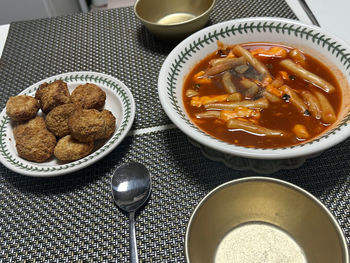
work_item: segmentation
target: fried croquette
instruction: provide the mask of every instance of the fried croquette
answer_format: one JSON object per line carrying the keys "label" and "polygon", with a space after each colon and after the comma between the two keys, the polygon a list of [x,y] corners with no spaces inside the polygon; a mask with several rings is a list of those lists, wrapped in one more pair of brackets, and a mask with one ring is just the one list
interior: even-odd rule
{"label": "fried croquette", "polygon": [[97,134],[95,139],[106,139],[112,136],[115,131],[116,127],[116,119],[112,113],[108,110],[103,110],[101,113],[102,116],[104,120],[104,128],[102,133],[99,133]]}
{"label": "fried croquette", "polygon": [[68,124],[71,135],[78,141],[85,142],[100,139],[105,139],[110,137],[114,132],[116,128],[116,120],[112,113],[108,110],[104,110],[100,112],[94,109],[82,109],[76,111],[69,117]]}
{"label": "fried croquette", "polygon": [[15,138],[17,151],[19,156],[30,161],[43,162],[50,158],[53,154],[56,143],[56,138],[51,132],[47,130],[44,119],[39,116],[15,127],[13,132]]}
{"label": "fried croquette", "polygon": [[50,112],[51,110],[57,106],[64,104],[70,103],[71,101],[70,94],[66,83],[61,80],[57,80],[49,84],[45,83],[41,84],[38,90],[36,91],[35,98],[39,100],[40,102],[41,109],[46,113]]}
{"label": "fried croquette", "polygon": [[59,137],[63,137],[69,134],[68,121],[68,119],[72,113],[76,110],[77,110],[77,106],[73,103],[69,103],[67,104],[60,105],[54,108],[47,114],[46,119],[46,125],[49,131],[50,130],[55,136]]}
{"label": "fried croquette", "polygon": [[40,104],[39,104],[38,100],[33,97],[25,95],[17,95],[19,96],[10,97],[7,102],[6,107],[6,112],[8,116],[12,119],[16,121],[25,121],[34,118],[40,108]]}
{"label": "fried croquette", "polygon": [[71,135],[67,135],[59,140],[54,150],[54,154],[59,160],[66,161],[72,161],[80,159],[90,154],[93,149],[94,145],[94,141],[86,142],[80,142],[74,139]]}
{"label": "fried croquette", "polygon": [[87,142],[95,140],[97,134],[104,134],[104,119],[102,113],[95,109],[82,109],[76,111],[69,117],[68,121],[68,125],[70,133],[75,139],[81,142]]}
{"label": "fried croquette", "polygon": [[82,108],[87,109],[94,109],[101,110],[105,104],[106,96],[106,94],[101,88],[94,84],[88,83],[87,83],[83,85],[80,85],[74,89],[71,95],[71,98],[72,102],[81,105]]}

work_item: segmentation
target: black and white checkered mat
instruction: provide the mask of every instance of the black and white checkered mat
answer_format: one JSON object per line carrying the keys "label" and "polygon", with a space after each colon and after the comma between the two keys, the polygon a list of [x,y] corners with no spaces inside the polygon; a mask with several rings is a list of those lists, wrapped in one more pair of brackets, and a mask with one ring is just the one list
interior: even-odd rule
{"label": "black and white checkered mat", "polygon": [[[184,262],[183,246],[187,222],[196,205],[213,188],[232,179],[257,175],[253,172],[236,171],[228,168],[223,164],[206,159],[197,148],[191,145],[184,134],[176,129],[171,129],[127,137],[118,148],[96,164],[73,174],[52,178],[41,179],[22,176],[14,173],[0,164],[0,262],[116,262],[129,262],[128,219],[113,203],[110,188],[110,177],[114,169],[123,163],[133,160],[144,163],[150,171],[153,181],[153,191],[150,200],[137,216],[136,233],[141,262]],[[162,110],[157,93],[158,72],[164,60],[175,44],[162,42],[152,37],[134,16],[133,9],[130,7],[54,18],[12,23],[0,64],[0,105],[2,110],[9,96],[15,95],[37,81],[56,74],[73,71],[92,71],[110,74],[124,82],[131,90],[135,98],[137,110],[133,129],[147,128],[171,123]],[[317,158],[308,161],[298,169],[280,171],[270,176],[291,182],[307,190],[319,198],[335,214],[350,244],[350,152],[350,140],[323,153]],[[218,0],[210,18],[211,24],[242,17],[265,16],[296,18],[284,1],[276,0],[247,1],[242,0]]]}

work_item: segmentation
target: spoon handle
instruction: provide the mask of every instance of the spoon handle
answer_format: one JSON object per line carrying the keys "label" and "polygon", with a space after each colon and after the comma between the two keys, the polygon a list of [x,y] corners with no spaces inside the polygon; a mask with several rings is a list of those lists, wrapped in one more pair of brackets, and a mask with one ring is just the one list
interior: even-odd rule
{"label": "spoon handle", "polygon": [[135,212],[130,212],[129,215],[130,238],[130,257],[131,263],[138,263],[137,246],[136,240],[135,225]]}

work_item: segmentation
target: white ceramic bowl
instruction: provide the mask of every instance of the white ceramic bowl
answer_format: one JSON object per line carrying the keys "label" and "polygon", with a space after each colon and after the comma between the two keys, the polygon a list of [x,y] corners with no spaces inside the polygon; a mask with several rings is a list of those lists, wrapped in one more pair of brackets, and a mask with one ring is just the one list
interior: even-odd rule
{"label": "white ceramic bowl", "polygon": [[[228,21],[208,27],[191,35],[175,47],[164,62],[159,74],[158,89],[160,100],[163,108],[174,124],[188,136],[200,144],[226,154],[248,158],[276,160],[312,156],[345,140],[350,134],[350,125],[347,125],[350,117],[349,113],[350,105],[350,47],[344,41],[320,28],[303,24],[293,20],[274,18],[251,18]],[[189,118],[184,107],[182,95],[183,83],[192,68],[201,60],[216,50],[218,40],[229,45],[250,42],[271,42],[284,44],[301,49],[326,64],[336,76],[342,90],[343,100],[337,121],[318,137],[306,143],[288,147],[268,149],[242,147],[227,143],[211,136],[199,129]]]}

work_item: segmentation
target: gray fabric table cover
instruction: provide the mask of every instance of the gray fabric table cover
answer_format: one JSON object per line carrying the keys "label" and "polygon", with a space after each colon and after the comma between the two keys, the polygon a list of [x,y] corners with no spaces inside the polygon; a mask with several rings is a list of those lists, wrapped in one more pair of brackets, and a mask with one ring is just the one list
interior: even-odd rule
{"label": "gray fabric table cover", "polygon": [[[115,150],[102,160],[87,168],[75,173],[58,177],[42,179],[19,175],[0,165],[0,262],[116,262],[129,262],[128,219],[113,203],[110,191],[110,177],[114,169],[123,163],[134,160],[144,163],[151,172],[153,183],[152,196],[145,207],[137,214],[136,231],[140,262],[184,262],[184,239],[187,223],[196,205],[210,190],[227,181],[257,174],[250,171],[235,171],[218,162],[210,161],[203,156],[198,148],[191,145],[183,133],[175,128],[167,130],[128,136]],[[49,76],[72,71],[92,71],[105,73],[117,77],[129,87],[135,98],[137,110],[132,129],[147,128],[171,123],[162,109],[157,95],[157,78],[162,63],[175,44],[157,40],[149,33],[134,16],[132,7],[118,9],[12,23],[0,63],[1,110],[5,107],[7,99],[34,83]],[[350,139],[316,157],[297,169],[280,171],[268,176],[285,180],[300,186],[318,197],[336,217],[350,244],[350,196],[349,192],[350,180]],[[242,17],[269,16],[297,19],[285,2],[278,0],[249,1],[239,0],[218,0],[207,24],[211,24]]]}

